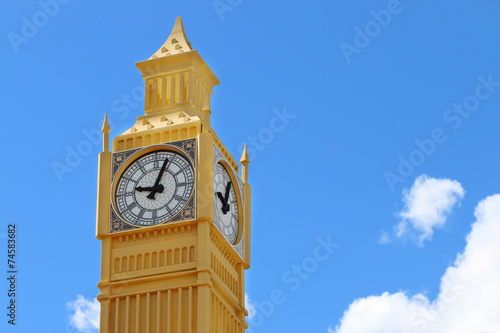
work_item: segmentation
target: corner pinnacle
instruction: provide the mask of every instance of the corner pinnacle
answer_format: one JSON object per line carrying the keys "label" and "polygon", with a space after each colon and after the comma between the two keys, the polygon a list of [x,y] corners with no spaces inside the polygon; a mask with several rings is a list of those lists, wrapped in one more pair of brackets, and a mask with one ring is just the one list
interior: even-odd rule
{"label": "corner pinnacle", "polygon": [[103,152],[108,152],[109,150],[109,136],[110,128],[107,116],[107,113],[105,113],[104,123],[103,124],[102,131],[101,131],[103,134]]}
{"label": "corner pinnacle", "polygon": [[103,125],[101,132],[104,133],[108,133],[110,132],[110,128],[107,116],[107,112],[106,111]]}
{"label": "corner pinnacle", "polygon": [[245,165],[250,163],[249,155],[248,157],[247,146],[245,142],[244,148],[240,161],[241,164]]}
{"label": "corner pinnacle", "polygon": [[241,178],[243,181],[243,182],[247,184],[248,182],[248,165],[250,162],[249,155],[248,157],[247,146],[245,142],[244,148],[240,162],[242,164],[241,173]]}

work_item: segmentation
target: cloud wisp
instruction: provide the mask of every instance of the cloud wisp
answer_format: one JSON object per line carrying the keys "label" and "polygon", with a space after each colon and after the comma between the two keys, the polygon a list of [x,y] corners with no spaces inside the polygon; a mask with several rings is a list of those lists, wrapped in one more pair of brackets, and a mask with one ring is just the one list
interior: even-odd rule
{"label": "cloud wisp", "polygon": [[[426,240],[431,240],[435,229],[441,228],[445,225],[447,218],[451,213],[455,206],[459,205],[465,194],[465,191],[459,182],[448,179],[438,179],[430,177],[426,175],[421,175],[415,181],[411,188],[403,190],[403,196],[404,208],[397,215],[399,222],[394,228],[394,236],[397,238],[404,238],[409,237],[414,238],[419,246],[422,246]],[[387,244],[391,240],[387,232],[382,231],[381,237],[378,242],[381,244]]]}

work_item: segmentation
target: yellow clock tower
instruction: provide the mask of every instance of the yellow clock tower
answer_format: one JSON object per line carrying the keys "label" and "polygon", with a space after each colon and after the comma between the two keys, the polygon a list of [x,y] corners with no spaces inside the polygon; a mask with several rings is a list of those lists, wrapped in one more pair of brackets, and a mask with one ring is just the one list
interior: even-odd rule
{"label": "yellow clock tower", "polygon": [[241,160],[241,177],[238,172],[239,166],[212,129],[210,123],[210,97],[213,88],[219,81],[197,51],[193,49],[186,36],[181,18],[179,16],[168,39],[149,59],[136,64],[145,81],[145,114],[138,117],[134,125],[113,140],[113,150],[109,151],[109,126],[106,116],[103,128],[103,151],[99,155],[96,237],[102,242],[102,257],[99,301],[101,305],[100,320],[100,333],[158,333],[162,332],[191,333],[242,333],[247,329],[244,284],[244,271],[250,267],[250,187],[248,183],[248,155],[245,147]]}

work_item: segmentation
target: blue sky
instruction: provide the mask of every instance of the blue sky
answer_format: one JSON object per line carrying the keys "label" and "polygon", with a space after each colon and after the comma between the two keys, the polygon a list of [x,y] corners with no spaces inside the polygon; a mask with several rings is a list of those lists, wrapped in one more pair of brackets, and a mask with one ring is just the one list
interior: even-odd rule
{"label": "blue sky", "polygon": [[[101,143],[96,133],[101,127],[104,112],[108,112],[113,137],[128,129],[143,112],[141,94],[144,82],[134,63],[148,59],[165,41],[177,16],[182,16],[188,38],[221,81],[212,94],[212,126],[236,159],[241,155],[242,142],[251,147],[250,182],[252,186],[252,266],[246,275],[246,290],[253,316],[249,321],[252,332],[330,332],[344,333],[385,332],[500,332],[498,289],[492,281],[500,275],[494,264],[500,250],[488,236],[498,230],[499,191],[500,141],[500,19],[500,3],[481,1],[273,1],[110,1],[101,3],[65,0],[2,1],[0,25],[2,59],[0,105],[4,124],[0,133],[3,154],[1,199],[3,211],[0,234],[2,276],[7,275],[7,224],[17,224],[17,326],[9,325],[3,313],[0,328],[2,332],[63,332],[96,331],[75,326],[75,309],[87,310],[98,291],[100,268],[100,242],[94,238],[97,164]],[[6,278],[0,280],[2,308],[8,303]],[[449,286],[445,278],[460,286],[451,299],[443,297]],[[65,165],[65,172],[55,171],[54,165]],[[484,295],[498,296],[489,304]]]}

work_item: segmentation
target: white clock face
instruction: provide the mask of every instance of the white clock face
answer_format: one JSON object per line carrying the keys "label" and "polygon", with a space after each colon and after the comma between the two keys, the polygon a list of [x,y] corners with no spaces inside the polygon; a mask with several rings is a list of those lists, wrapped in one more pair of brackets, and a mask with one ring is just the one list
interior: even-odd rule
{"label": "white clock face", "polygon": [[193,191],[194,185],[194,170],[188,159],[175,151],[160,150],[143,155],[130,164],[120,177],[117,184],[115,201],[118,212],[126,222],[140,226],[146,226],[155,225],[167,221],[178,213],[188,201]]}
{"label": "white clock face", "polygon": [[220,222],[220,230],[228,241],[229,243],[234,244],[237,240],[239,228],[239,215],[236,195],[234,187],[238,184],[233,183],[227,171],[221,164],[217,164],[214,173],[214,192],[216,204],[216,213]]}

